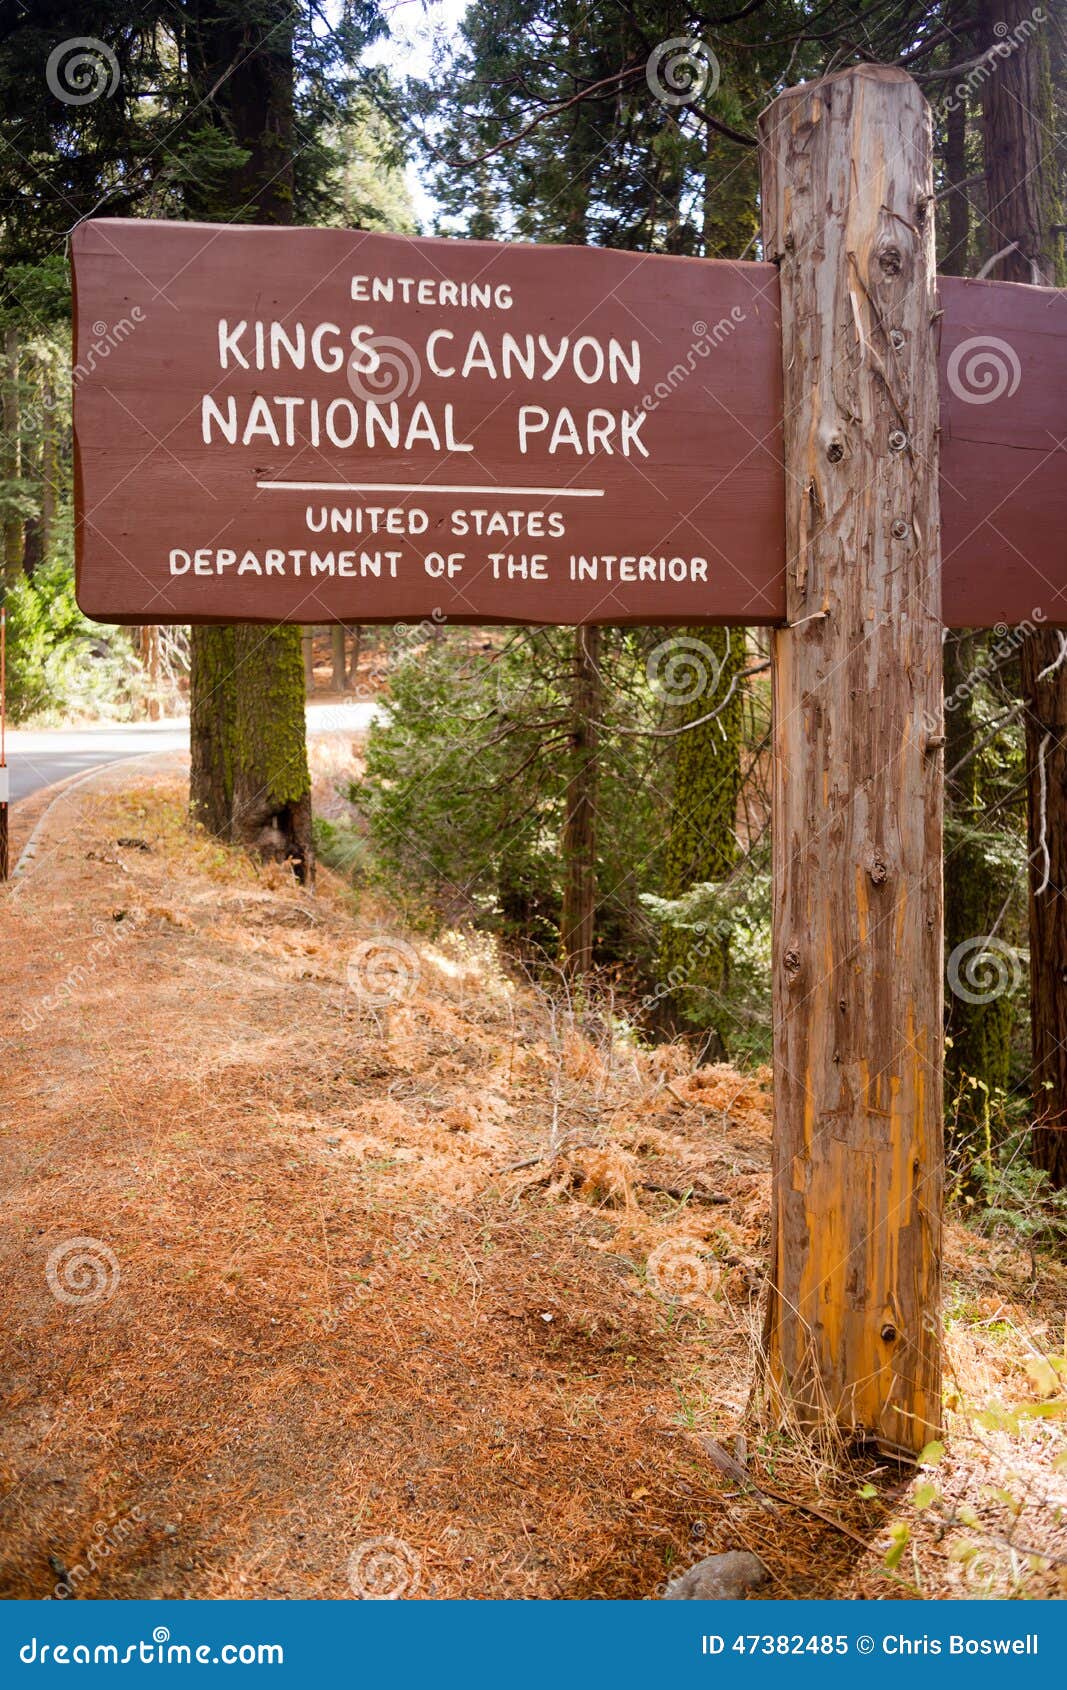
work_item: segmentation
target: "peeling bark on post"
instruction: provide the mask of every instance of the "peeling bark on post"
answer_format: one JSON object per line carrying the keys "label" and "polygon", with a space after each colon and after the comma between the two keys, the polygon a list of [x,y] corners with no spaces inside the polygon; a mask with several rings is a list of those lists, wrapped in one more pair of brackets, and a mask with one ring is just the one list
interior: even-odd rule
{"label": "peeling bark on post", "polygon": [[775,636],[774,880],[775,1128],[774,1240],[767,1332],[770,1378],[805,1426],[836,1424],[889,1450],[918,1451],[940,1422],[939,1274],[942,1147],[942,729],[937,346],[930,115],[916,84],[898,70],[863,65],[783,93],[761,117],[764,255],[780,263],[785,395],[788,626]]}

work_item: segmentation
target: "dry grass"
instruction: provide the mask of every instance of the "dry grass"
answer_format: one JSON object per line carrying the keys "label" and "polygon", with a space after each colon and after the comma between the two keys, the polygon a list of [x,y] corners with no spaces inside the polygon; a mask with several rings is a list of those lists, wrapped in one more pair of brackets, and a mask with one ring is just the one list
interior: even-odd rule
{"label": "dry grass", "polygon": [[[67,1571],[81,1596],[347,1596],[347,1557],[367,1539],[401,1539],[420,1566],[418,1596],[645,1597],[702,1553],[746,1545],[767,1561],[770,1597],[1054,1593],[1065,1557],[1062,1380],[1035,1363],[1062,1345],[1067,1273],[1046,1263],[1035,1282],[1022,1253],[949,1229],[950,1347],[956,1380],[935,1498],[870,1456],[816,1460],[801,1440],[745,1417],[767,1232],[769,1137],[766,1079],[720,1067],[689,1073],[683,1052],[629,1049],[592,1009],[580,1016],[509,978],[486,943],[460,934],[430,942],[396,932],[396,916],[323,873],[316,897],[185,830],[182,782],[114,772],[70,803],[32,875],[5,898],[3,974],[10,1014],[3,1111],[6,1424],[2,1448],[5,1593],[43,1597]],[[93,1238],[110,1295],[86,1302],[57,1300],[45,1274],[50,1252],[73,1238]],[[814,1515],[765,1499],[708,1458],[702,1436],[741,1454],[752,1478],[845,1524],[861,1543]]]}

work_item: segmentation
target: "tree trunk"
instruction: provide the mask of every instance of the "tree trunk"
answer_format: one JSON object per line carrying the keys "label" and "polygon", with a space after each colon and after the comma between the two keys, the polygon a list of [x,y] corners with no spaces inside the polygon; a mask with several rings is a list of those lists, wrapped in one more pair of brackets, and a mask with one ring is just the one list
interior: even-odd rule
{"label": "tree trunk", "polygon": [[[1034,1116],[1032,1158],[1060,1186],[1067,1185],[1067,1059],[1062,1045],[1067,1033],[1067,924],[1063,911],[1067,888],[1067,664],[1061,660],[1061,642],[1056,630],[1043,627],[1025,638],[1020,656],[1027,754],[1032,1075]],[[1005,29],[1017,45],[996,64],[983,89],[990,255],[1003,253],[992,273],[1003,280],[1050,285],[1056,281],[1054,255],[1063,248],[1052,231],[1063,220],[1058,207],[1053,106],[1047,30],[1033,29],[1032,8],[1021,0],[999,0],[983,8],[983,47],[999,41]]]}
{"label": "tree trunk", "polygon": [[345,626],[341,624],[336,624],[331,627],[332,689],[337,692],[344,692],[346,688]]}
{"label": "tree trunk", "polygon": [[1054,252],[1061,246],[1053,231],[1060,219],[1057,201],[1054,115],[1047,31],[1036,25],[1029,0],[985,0],[979,49],[1013,45],[992,61],[991,72],[982,85],[987,196],[986,238],[989,258],[1003,254],[990,274],[1003,280],[1050,286],[1054,279]]}
{"label": "tree trunk", "polygon": [[[20,341],[17,326],[7,326],[4,335],[2,382],[2,439],[0,443],[0,480],[17,484],[21,477]],[[5,516],[3,524],[4,574],[9,583],[15,582],[23,571],[23,521],[12,508]],[[10,486],[9,493],[16,494],[17,486]]]}
{"label": "tree trunk", "polygon": [[597,884],[596,862],[599,718],[601,711],[601,685],[599,669],[600,629],[594,626],[574,629],[571,707],[573,750],[561,847],[564,876],[561,942],[566,973],[579,978],[592,968]]}
{"label": "tree trunk", "polygon": [[1046,640],[1044,630],[1028,638],[1022,651],[1028,771],[1028,795],[1031,1032],[1032,1038],[1034,1117],[1031,1152],[1035,1165],[1048,1173],[1054,1186],[1067,1188],[1067,814],[1064,809],[1067,786],[1067,692],[1058,636],[1052,632]]}
{"label": "tree trunk", "polygon": [[139,630],[139,657],[145,674],[147,686],[147,713],[150,720],[158,720],[162,715],[161,682],[161,628],[153,625],[144,625]]}
{"label": "tree trunk", "polygon": [[43,561],[48,562],[52,557],[55,541],[58,478],[59,474],[55,409],[56,396],[52,367],[46,367],[42,373],[43,417],[42,423],[41,504],[41,552]]}
{"label": "tree trunk", "polygon": [[[229,631],[230,680],[222,678],[228,654],[224,630],[196,630],[192,644],[193,744],[191,795],[194,812],[211,830],[274,857],[292,861],[301,880],[313,876],[310,779],[306,754],[305,695],[299,627],[266,628],[242,625]],[[187,44],[193,80],[204,89],[204,105],[247,153],[246,161],[230,172],[220,190],[201,187],[190,192],[190,208],[200,216],[249,217],[263,224],[290,224],[293,220],[294,84],[293,45],[294,8],[290,0],[264,0],[253,16],[233,7],[220,12],[213,0],[189,6]],[[213,699],[219,701],[218,719],[208,720]],[[206,675],[195,673],[200,663],[207,663]]]}
{"label": "tree trunk", "polygon": [[[736,825],[741,778],[741,738],[744,696],[737,678],[744,666],[745,636],[741,629],[704,627],[685,631],[674,660],[685,699],[680,721],[699,722],[675,739],[674,791],[663,876],[664,897],[677,900],[697,884],[722,880],[729,874],[738,856]],[[688,977],[693,971],[694,934],[680,928],[666,928],[660,953],[664,980],[679,979],[679,985],[671,991],[666,1021],[695,1028],[701,1025],[690,1007]],[[706,987],[723,1000],[729,965],[729,937],[718,936],[702,942],[697,985]],[[733,1023],[727,1011],[710,1016],[719,1056],[726,1057]],[[699,720],[717,710],[710,722]]]}
{"label": "tree trunk", "polygon": [[[744,693],[737,678],[744,666],[745,630],[707,627],[686,630],[680,638],[690,643],[690,663],[682,646],[673,658],[684,699],[679,722],[694,722],[719,706],[716,718],[673,739],[674,791],[663,878],[664,897],[677,900],[695,884],[725,879],[737,858],[736,817],[741,781],[741,739]],[[665,927],[659,957],[662,979],[672,989],[657,1002],[657,1021],[667,1031],[682,1027],[711,1032],[717,1056],[727,1057],[734,1024],[726,1003],[729,962],[729,936],[703,937],[697,949],[692,932]],[[702,246],[705,257],[741,256],[758,232],[756,161],[734,161],[728,170],[724,161],[724,143],[709,122],[705,128],[702,209]],[[713,1013],[697,1015],[689,985],[693,984],[712,994]],[[705,647],[706,658],[691,643]]]}
{"label": "tree trunk", "polygon": [[774,637],[774,790],[773,795],[775,1090],[773,1254],[766,1337],[770,1379],[804,1426],[834,1423],[889,1450],[917,1451],[939,1424],[941,1363],[939,1292],[942,1155],[942,762],[928,725],[941,723],[937,332],[930,113],[916,85],[902,71],[862,65],[781,95],[760,118],[765,252],[781,267],[787,527],[787,627]]}
{"label": "tree trunk", "polygon": [[[947,630],[943,641],[946,755],[945,955],[968,954],[975,938],[988,934],[1005,896],[1004,876],[993,873],[975,836],[982,826],[983,808],[975,752],[978,740],[972,679],[982,639],[971,630]],[[977,1163],[991,1154],[989,1098],[995,1091],[1007,1089],[1010,1076],[1012,1006],[1003,995],[984,1002],[984,994],[960,995],[953,991],[946,996],[946,1117],[953,1178],[970,1189]],[[946,252],[939,268],[944,274],[965,275],[969,271],[971,218],[967,191],[949,192]],[[965,97],[953,100],[945,119],[944,168],[948,185],[968,180],[967,143],[968,108]],[[950,21],[961,43],[971,43],[973,22],[961,7]],[[985,1084],[974,1088],[974,1078]]]}
{"label": "tree trunk", "polygon": [[[945,770],[959,772],[946,775],[947,849],[945,868],[945,943],[949,982],[960,977],[950,960],[980,954],[981,946],[974,944],[990,934],[1008,891],[1005,874],[990,866],[975,833],[982,828],[984,803],[975,753],[979,737],[975,720],[972,674],[976,666],[976,636],[968,631],[949,631],[944,642]],[[950,991],[946,998],[946,1111],[952,1174],[956,1189],[970,1190],[975,1184],[977,1168],[992,1155],[990,1098],[1008,1089],[1011,1065],[1012,1004],[1008,997]]]}
{"label": "tree trunk", "polygon": [[218,837],[228,841],[232,836],[234,776],[234,737],[236,698],[235,661],[235,629],[231,626],[194,626],[190,632],[190,809],[194,820]]}
{"label": "tree trunk", "polygon": [[[307,880],[312,862],[311,812],[304,709],[304,680],[298,641],[278,639],[279,630],[266,630],[254,624],[239,624],[234,631],[234,662],[237,679],[234,709],[234,769],[231,838],[267,858],[291,862],[299,879]],[[299,711],[291,707],[293,700],[299,700]]]}

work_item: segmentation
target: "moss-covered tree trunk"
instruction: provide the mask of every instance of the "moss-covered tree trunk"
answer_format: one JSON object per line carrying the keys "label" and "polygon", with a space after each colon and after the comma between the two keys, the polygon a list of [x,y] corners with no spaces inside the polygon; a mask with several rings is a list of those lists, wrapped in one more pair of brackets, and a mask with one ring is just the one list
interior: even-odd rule
{"label": "moss-covered tree trunk", "polygon": [[298,630],[267,630],[252,624],[239,624],[234,630],[235,696],[234,700],[232,838],[266,856],[292,860],[299,876],[305,879],[311,867],[311,805],[305,732],[303,670],[299,641],[278,636]]}
{"label": "moss-covered tree trunk", "polygon": [[[1067,801],[1067,662],[1063,661],[1059,634],[1054,629],[1040,629],[1026,638],[1021,653],[1028,778],[1029,907],[1034,1116],[1033,1158],[1058,1185],[1067,1185]],[[1006,33],[1016,44],[1012,52],[999,59],[983,90],[990,252],[1002,254],[994,273],[1003,280],[1049,284],[1063,279],[1062,213],[1059,205],[1054,110],[1047,29],[1034,29],[1032,9],[1026,0],[988,0],[983,9],[984,46],[992,46]]]}
{"label": "moss-covered tree trunk", "polygon": [[[242,626],[195,631],[192,649],[192,802],[194,814],[215,833],[272,857],[291,861],[302,880],[313,874],[310,785],[305,736],[305,693],[299,627]],[[281,225],[293,222],[294,73],[292,0],[257,0],[252,6],[233,0],[201,0],[189,8],[188,54],[194,78],[203,87],[205,112],[243,152],[218,183],[189,195],[194,214]]]}

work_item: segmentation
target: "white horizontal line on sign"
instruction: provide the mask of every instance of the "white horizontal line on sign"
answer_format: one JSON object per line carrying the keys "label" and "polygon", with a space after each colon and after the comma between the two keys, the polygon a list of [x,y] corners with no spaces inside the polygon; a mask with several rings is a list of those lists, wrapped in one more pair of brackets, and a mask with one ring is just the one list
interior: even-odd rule
{"label": "white horizontal line on sign", "polygon": [[294,481],[257,481],[258,490],[286,490],[308,492],[346,492],[350,491],[470,494],[590,498],[604,496],[604,489],[587,489],[417,483],[413,484]]}

